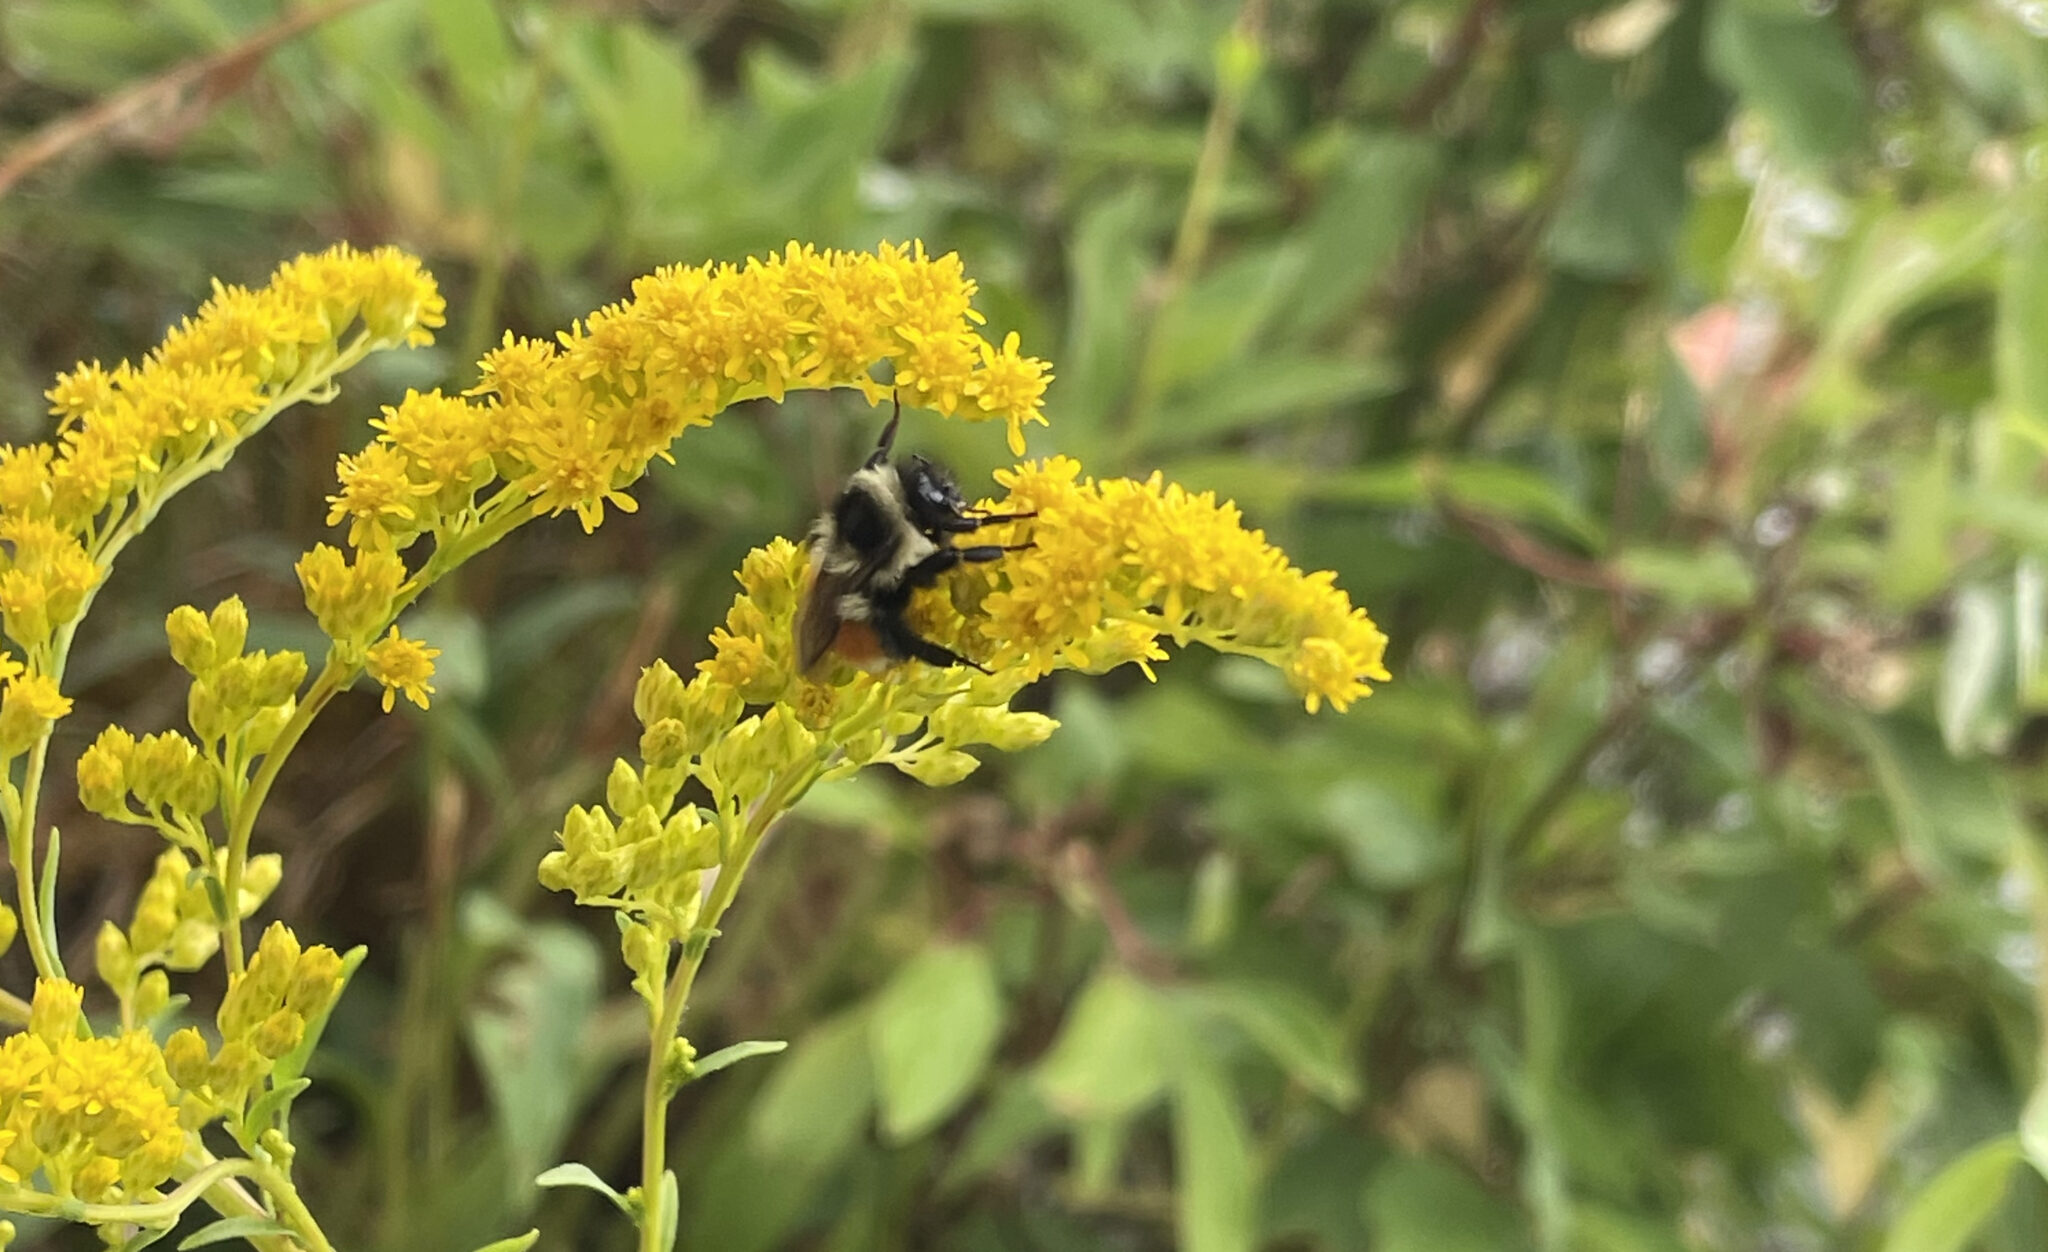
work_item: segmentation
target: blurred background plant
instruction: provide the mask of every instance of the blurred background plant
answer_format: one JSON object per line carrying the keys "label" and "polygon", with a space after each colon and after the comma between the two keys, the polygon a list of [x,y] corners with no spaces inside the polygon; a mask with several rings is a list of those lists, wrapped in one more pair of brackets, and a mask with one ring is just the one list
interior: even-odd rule
{"label": "blurred background plant", "polygon": [[[449,295],[449,325],[434,350],[376,358],[164,513],[74,649],[60,778],[99,724],[170,725],[185,696],[160,640],[169,608],[241,594],[255,647],[313,647],[290,562],[323,533],[334,460],[406,386],[470,385],[472,359],[504,329],[549,334],[660,262],[917,236],[968,257],[993,332],[1016,331],[1059,372],[1031,450],[1226,492],[1306,567],[1330,567],[1394,638],[1394,682],[1349,715],[1308,720],[1273,674],[1221,657],[1035,695],[1066,729],[946,792],[870,776],[818,791],[768,847],[693,1000],[693,1041],[791,1038],[791,1050],[691,1087],[674,1110],[684,1248],[1329,1250],[2036,1249],[2048,1241],[2041,967],[2048,564],[2048,8],[2014,1],[1652,0],[961,0],[501,3],[484,0],[8,0],[0,9],[0,425],[12,441],[46,434],[42,388],[75,360],[136,355],[220,277],[251,283],[292,253],[343,238],[421,252]],[[700,656],[744,550],[803,523],[873,437],[875,415],[851,396],[802,396],[693,434],[637,514],[586,538],[571,521],[532,526],[445,585],[413,630],[443,649],[432,711],[384,719],[367,692],[329,714],[273,798],[257,844],[290,850],[273,907],[309,942],[370,946],[298,1107],[301,1187],[340,1247],[453,1249],[538,1221],[551,1248],[624,1246],[596,1196],[530,1185],[555,1160],[633,1176],[640,1022],[605,932],[534,882],[554,825],[631,743],[638,668]],[[150,841],[63,810],[67,959],[152,871]],[[924,420],[907,437],[982,482],[999,443]]]}

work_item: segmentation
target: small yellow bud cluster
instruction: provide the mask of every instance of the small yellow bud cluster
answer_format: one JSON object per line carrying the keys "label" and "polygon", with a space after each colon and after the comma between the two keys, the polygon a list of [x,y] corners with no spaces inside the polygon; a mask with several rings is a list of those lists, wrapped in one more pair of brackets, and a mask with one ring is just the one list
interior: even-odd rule
{"label": "small yellow bud cluster", "polygon": [[164,1055],[147,1031],[135,1030],[101,1039],[84,1033],[81,988],[59,979],[38,981],[28,1030],[0,1042],[0,1181],[17,1185],[39,1172],[53,1193],[96,1204],[153,1199],[185,1153],[188,1129],[181,1120],[180,1093],[169,1074]]}
{"label": "small yellow bud cluster", "polygon": [[229,598],[207,615],[188,605],[170,613],[165,624],[173,659],[192,676],[186,713],[197,742],[173,730],[137,738],[120,726],[109,726],[79,759],[77,774],[81,803],[90,811],[121,823],[154,826],[173,842],[207,858],[211,846],[201,819],[214,807],[224,776],[236,781],[254,758],[270,750],[293,714],[308,665],[302,652],[244,652],[249,619],[240,598]]}
{"label": "small yellow bud cluster", "polygon": [[172,1034],[162,1047],[171,1077],[213,1115],[236,1112],[278,1060],[299,1047],[309,1029],[322,1019],[341,991],[344,965],[342,957],[326,945],[304,948],[283,923],[273,923],[265,932],[246,970],[230,976],[228,991],[215,1017],[222,1044],[211,1050],[198,1029],[189,1026]]}
{"label": "small yellow bud cluster", "polygon": [[[195,862],[179,847],[165,848],[139,896],[127,931],[110,921],[103,924],[96,946],[97,971],[102,981],[128,1004],[135,1021],[149,1021],[168,1002],[169,988],[164,969],[188,973],[203,966],[218,951],[222,924],[214,898],[225,865],[225,849],[209,850],[205,873],[195,873]],[[250,857],[243,872],[237,919],[250,917],[276,888],[282,873],[282,858],[273,853]]]}

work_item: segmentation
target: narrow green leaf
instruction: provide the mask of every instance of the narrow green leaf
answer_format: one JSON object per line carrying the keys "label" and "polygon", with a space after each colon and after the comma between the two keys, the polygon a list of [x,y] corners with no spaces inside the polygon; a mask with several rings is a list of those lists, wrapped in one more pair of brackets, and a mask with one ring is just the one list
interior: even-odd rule
{"label": "narrow green leaf", "polygon": [[243,1121],[246,1139],[252,1141],[264,1131],[281,1125],[281,1116],[297,1096],[311,1087],[311,1080],[303,1077],[280,1082],[273,1073],[272,1084],[251,1105]]}
{"label": "narrow green leaf", "polygon": [[789,1043],[779,1040],[750,1040],[734,1044],[717,1050],[696,1062],[691,1075],[691,1082],[739,1062],[756,1056],[780,1053],[787,1049]]}
{"label": "narrow green leaf", "polygon": [[1342,1035],[1336,1021],[1311,997],[1288,985],[1268,980],[1243,980],[1208,984],[1190,989],[1189,994],[1196,1006],[1225,1018],[1250,1038],[1288,1074],[1334,1106],[1345,1109],[1355,1102],[1360,1091],[1356,1074],[1346,1058]]}
{"label": "narrow green leaf", "polygon": [[536,1186],[544,1188],[579,1187],[597,1192],[605,1197],[630,1218],[633,1214],[624,1197],[587,1166],[575,1161],[554,1166],[540,1173],[533,1181]]}
{"label": "narrow green leaf", "polygon": [[870,1033],[883,1130],[899,1143],[924,1134],[955,1110],[979,1084],[999,1039],[1003,1006],[991,958],[985,949],[973,943],[938,943],[927,948],[893,977],[874,1003]]}
{"label": "narrow green leaf", "polygon": [[1937,718],[1945,745],[1952,754],[1965,755],[1984,746],[1978,732],[1987,720],[1987,707],[1994,693],[2007,688],[1998,681],[2007,668],[2006,616],[1996,594],[1981,586],[1962,587],[1954,597],[1953,624],[1944,657],[1936,697]]}
{"label": "narrow green leaf", "polygon": [[1299,235],[1307,244],[1290,298],[1277,325],[1288,336],[1311,335],[1355,309],[1408,242],[1443,166],[1439,144],[1402,132],[1359,134],[1347,147]]}
{"label": "narrow green leaf", "polygon": [[671,1252],[675,1246],[679,1227],[680,1202],[678,1177],[673,1169],[664,1170],[659,1189],[660,1198],[658,1246],[664,1252]]}
{"label": "narrow green leaf", "polygon": [[504,106],[503,98],[515,57],[496,4],[489,0],[427,0],[424,11],[435,47],[456,86],[472,122],[481,124],[493,121]]}
{"label": "narrow green leaf", "polygon": [[539,1229],[535,1228],[523,1234],[502,1239],[480,1247],[474,1252],[529,1252],[538,1242],[540,1235]]}
{"label": "narrow green leaf", "polygon": [[2021,1159],[2021,1147],[2015,1135],[2003,1135],[1980,1145],[1941,1169],[1911,1200],[1891,1228],[1882,1252],[1962,1252],[2002,1204],[2016,1163]]}
{"label": "narrow green leaf", "polygon": [[1176,1194],[1179,1247],[1186,1252],[1250,1252],[1256,1246],[1257,1207],[1250,1133],[1242,1108],[1221,1067],[1210,1058],[1192,1050],[1183,1058],[1174,1093],[1173,1130],[1177,1176]]}
{"label": "narrow green leaf", "polygon": [[2048,442],[2048,337],[2048,223],[2038,209],[2022,216],[2008,242],[2004,256],[1995,338],[1995,367],[1998,398],[2007,418],[2033,434],[2037,442]]}
{"label": "narrow green leaf", "polygon": [[1268,431],[1282,420],[1357,401],[1390,394],[1402,384],[1400,368],[1385,360],[1295,355],[1253,358],[1250,362],[1231,362],[1227,368],[1173,394],[1148,433],[1147,448],[1178,448],[1216,439],[1251,427]]}
{"label": "narrow green leaf", "polygon": [[[61,962],[55,919],[56,915],[55,905],[61,842],[59,828],[51,825],[41,879],[37,886],[38,904],[40,911],[40,922],[47,950],[53,961]],[[33,822],[34,814],[26,814],[24,819]]]}
{"label": "narrow green leaf", "polygon": [[234,1239],[252,1239],[265,1236],[292,1236],[297,1232],[267,1216],[238,1216],[213,1222],[190,1235],[177,1245],[180,1252],[225,1242]]}

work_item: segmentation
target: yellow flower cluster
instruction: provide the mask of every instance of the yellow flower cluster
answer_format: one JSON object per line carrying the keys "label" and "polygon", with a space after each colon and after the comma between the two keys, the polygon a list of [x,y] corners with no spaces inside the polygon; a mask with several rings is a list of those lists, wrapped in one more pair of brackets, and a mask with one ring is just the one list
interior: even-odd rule
{"label": "yellow flower cluster", "polygon": [[184,1155],[188,1133],[180,1119],[179,1092],[169,1075],[163,1053],[146,1030],[131,1030],[110,1038],[80,1037],[82,989],[59,979],[38,981],[28,1030],[0,1042],[0,1180],[18,1185],[40,1171],[52,1193],[94,1203],[113,1203],[153,1197]]}
{"label": "yellow flower cluster", "polygon": [[[607,504],[630,512],[635,506],[625,491],[680,434],[737,401],[805,388],[860,387],[876,402],[891,384],[923,405],[973,420],[1004,419],[1020,448],[1022,424],[1039,420],[1047,365],[1019,353],[1014,335],[994,346],[975,331],[974,287],[955,254],[929,258],[921,245],[884,245],[873,253],[824,251],[793,242],[784,252],[744,263],[665,267],[634,282],[632,299],[600,310],[552,342],[510,337],[483,359],[474,402],[437,393],[412,393],[385,411],[372,446],[342,459],[329,523],[349,522],[352,546],[402,550],[420,535],[467,524],[476,493],[499,475],[536,516],[575,510],[586,530],[598,525]],[[870,370],[885,360],[893,366],[893,383],[875,382]]]}
{"label": "yellow flower cluster", "polygon": [[1032,545],[974,573],[985,586],[972,627],[992,665],[1022,668],[1032,678],[1065,666],[1094,672],[1130,660],[1157,659],[1159,637],[1257,657],[1279,666],[1313,713],[1324,700],[1340,711],[1388,676],[1383,663],[1386,638],[1363,609],[1353,606],[1328,571],[1305,575],[1257,531],[1246,529],[1235,505],[1164,482],[1156,472],[1148,481],[1082,479],[1077,461],[1059,456],[996,474],[1009,495],[993,508],[998,512],[1036,512],[1036,519],[1009,527]]}
{"label": "yellow flower cluster", "polygon": [[173,1033],[162,1047],[169,1073],[204,1117],[239,1111],[259,1082],[318,1025],[342,990],[344,959],[328,946],[305,948],[283,923],[273,923],[265,932],[245,972],[230,975],[228,990],[215,1017],[222,1044],[211,1050],[199,1030],[188,1026]]}

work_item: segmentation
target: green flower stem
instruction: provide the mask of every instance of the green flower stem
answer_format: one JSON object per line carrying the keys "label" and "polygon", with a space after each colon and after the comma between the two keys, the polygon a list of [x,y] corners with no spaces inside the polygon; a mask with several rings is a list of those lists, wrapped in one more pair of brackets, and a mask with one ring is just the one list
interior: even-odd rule
{"label": "green flower stem", "polygon": [[722,867],[701,912],[696,933],[705,936],[701,941],[686,938],[677,969],[663,988],[661,1009],[651,1031],[648,1064],[643,1088],[640,1252],[668,1252],[661,1244],[663,1179],[666,1170],[667,1110],[674,1091],[666,1082],[667,1045],[678,1036],[689,996],[718,923],[731,904],[753,856],[773,822],[808,790],[823,771],[817,764],[801,773],[775,782],[753,812],[732,862]]}
{"label": "green flower stem", "polygon": [[[287,388],[237,430],[234,437],[169,473],[146,494],[138,492],[135,507],[117,520],[89,551],[103,575],[85,594],[75,615],[52,632],[46,674],[60,686],[77,629],[110,575],[114,560],[154,519],[166,503],[196,481],[223,468],[243,443],[266,427],[282,411],[304,401],[330,399],[335,375],[354,366],[383,344],[364,332],[322,369]],[[7,828],[7,846],[18,889],[18,910],[32,959],[40,977],[66,978],[55,940],[53,919],[42,918],[37,900],[34,841],[40,792],[55,724],[45,727],[29,750],[18,817]]]}
{"label": "green flower stem", "polygon": [[205,1193],[235,1177],[253,1175],[258,1171],[254,1162],[243,1159],[218,1160],[198,1170],[160,1201],[136,1204],[89,1204],[72,1197],[59,1196],[19,1187],[0,1187],[0,1210],[75,1223],[106,1225],[121,1223],[160,1227],[168,1226]]}
{"label": "green flower stem", "polygon": [[270,1198],[276,1209],[275,1217],[282,1223],[292,1228],[299,1243],[311,1252],[335,1252],[310,1211],[299,1196],[287,1170],[272,1162],[260,1159],[253,1162],[251,1177]]}
{"label": "green flower stem", "polygon": [[249,786],[236,805],[230,823],[227,859],[223,877],[223,891],[229,916],[223,920],[223,941],[230,972],[241,973],[246,966],[241,932],[240,895],[254,822],[286,759],[323,707],[355,677],[356,668],[343,663],[331,652],[328,659],[259,766]]}

